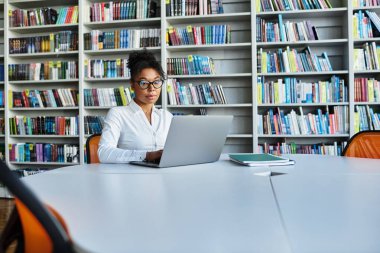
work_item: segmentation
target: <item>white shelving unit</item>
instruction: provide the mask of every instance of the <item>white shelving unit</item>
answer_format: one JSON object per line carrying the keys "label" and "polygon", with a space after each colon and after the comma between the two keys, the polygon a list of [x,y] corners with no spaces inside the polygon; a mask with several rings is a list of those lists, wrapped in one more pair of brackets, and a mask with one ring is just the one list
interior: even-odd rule
{"label": "white shelving unit", "polygon": [[[257,13],[255,6],[257,0],[233,0],[223,1],[225,14],[166,17],[165,0],[160,1],[160,17],[99,22],[89,22],[88,9],[91,4],[101,0],[5,0],[3,15],[12,9],[19,8],[24,9],[48,6],[79,6],[79,23],[75,24],[9,28],[8,19],[3,20],[5,29],[0,29],[0,38],[5,40],[3,58],[6,73],[8,73],[8,64],[44,61],[48,59],[74,59],[78,61],[79,75],[78,79],[66,80],[10,81],[5,75],[5,82],[0,82],[5,91],[26,89],[77,88],[79,92],[79,103],[78,107],[60,108],[8,108],[9,100],[5,98],[5,110],[0,110],[6,119],[16,115],[79,116],[80,132],[78,136],[20,136],[10,135],[7,120],[5,136],[0,135],[6,147],[6,154],[8,154],[8,144],[29,140],[54,141],[60,143],[74,143],[80,146],[80,164],[84,163],[84,147],[86,139],[89,135],[84,132],[84,116],[105,116],[110,106],[84,106],[84,89],[128,87],[130,81],[129,77],[113,78],[89,78],[84,75],[85,63],[93,59],[113,60],[120,58],[127,59],[131,52],[142,48],[91,50],[85,50],[84,34],[94,30],[109,31],[125,29],[161,28],[161,45],[149,48],[161,62],[165,71],[168,57],[185,57],[190,54],[210,56],[214,59],[216,71],[215,75],[170,75],[166,77],[180,79],[184,85],[191,83],[195,85],[203,83],[221,84],[226,95],[228,104],[201,105],[168,105],[167,91],[165,85],[157,106],[175,113],[192,114],[199,114],[200,109],[205,110],[211,115],[234,115],[234,121],[223,152],[258,152],[258,145],[265,142],[274,143],[291,140],[300,144],[311,144],[320,141],[347,141],[354,133],[354,122],[353,117],[356,105],[368,105],[380,108],[380,103],[354,102],[354,78],[370,76],[379,77],[380,71],[354,71],[353,66],[353,48],[367,42],[380,42],[380,38],[362,39],[353,39],[352,24],[352,16],[355,11],[367,9],[380,13],[380,7],[353,8],[351,1],[337,0],[330,0],[334,8],[322,10],[307,10],[264,12]],[[331,108],[335,106],[345,106],[349,108],[349,134],[319,135],[259,135],[257,130],[258,120],[257,115],[278,107],[285,110],[302,107],[307,113],[320,108]],[[333,75],[343,78],[349,89],[349,100],[345,102],[310,104],[299,103],[287,104],[257,104],[257,77],[263,77],[267,80],[275,80],[279,78],[292,77],[305,81],[329,80]],[[333,66],[333,71],[317,72],[257,73],[257,53],[261,48],[267,51],[288,47],[302,49],[308,46],[317,54],[326,51]],[[277,20],[280,13],[284,20],[294,21],[309,20],[315,25],[320,36],[319,40],[313,41],[283,42],[256,42],[256,17],[268,20]],[[67,30],[78,30],[78,51],[28,54],[9,54],[8,39],[47,34]],[[170,46],[165,43],[166,30],[170,27],[184,27],[188,25],[215,25],[218,24],[227,24],[232,26],[232,43],[220,45],[196,45]],[[29,164],[10,162],[7,155],[7,161],[12,167],[39,166],[43,164],[33,163]],[[63,164],[43,163],[47,167],[56,167]]]}

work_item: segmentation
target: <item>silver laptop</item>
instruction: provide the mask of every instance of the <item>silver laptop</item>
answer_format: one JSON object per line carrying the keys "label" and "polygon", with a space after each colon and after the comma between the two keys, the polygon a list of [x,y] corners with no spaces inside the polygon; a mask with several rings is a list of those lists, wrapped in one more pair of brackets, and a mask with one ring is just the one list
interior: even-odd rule
{"label": "silver laptop", "polygon": [[160,168],[167,167],[197,164],[214,162],[218,160],[222,151],[228,133],[234,116],[174,116],[171,123],[161,159],[159,163],[154,163],[142,161],[134,161],[130,163],[132,164]]}

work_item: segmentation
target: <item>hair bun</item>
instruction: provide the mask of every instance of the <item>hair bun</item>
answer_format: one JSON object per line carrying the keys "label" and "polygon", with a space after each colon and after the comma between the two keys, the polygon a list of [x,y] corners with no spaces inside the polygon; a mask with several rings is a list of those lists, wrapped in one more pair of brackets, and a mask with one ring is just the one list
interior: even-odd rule
{"label": "hair bun", "polygon": [[142,61],[146,61],[150,62],[152,61],[156,61],[154,54],[145,49],[141,51],[135,51],[130,54],[128,61],[128,68],[131,69],[139,62]]}

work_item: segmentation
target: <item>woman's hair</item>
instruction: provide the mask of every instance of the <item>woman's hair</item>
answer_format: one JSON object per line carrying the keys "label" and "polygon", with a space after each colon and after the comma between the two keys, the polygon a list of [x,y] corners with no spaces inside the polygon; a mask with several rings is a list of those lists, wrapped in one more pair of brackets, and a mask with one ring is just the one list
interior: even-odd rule
{"label": "woman's hair", "polygon": [[158,72],[162,79],[165,79],[165,74],[160,63],[155,58],[154,54],[145,49],[141,51],[135,51],[130,54],[128,61],[128,68],[130,69],[131,79],[135,80],[136,76],[144,69],[148,68],[152,68]]}

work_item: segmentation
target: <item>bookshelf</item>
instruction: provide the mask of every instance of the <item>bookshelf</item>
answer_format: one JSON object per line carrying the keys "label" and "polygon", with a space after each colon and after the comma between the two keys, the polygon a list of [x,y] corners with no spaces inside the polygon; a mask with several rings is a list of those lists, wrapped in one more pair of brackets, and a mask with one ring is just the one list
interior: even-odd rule
{"label": "bookshelf", "polygon": [[[168,75],[168,78],[179,80],[182,86],[209,84],[222,86],[227,103],[213,104],[170,104],[167,87],[163,86],[161,98],[156,106],[169,110],[174,114],[195,114],[234,115],[234,121],[223,152],[258,152],[264,145],[277,147],[285,144],[300,148],[323,142],[328,146],[340,145],[356,132],[355,118],[358,113],[356,108],[372,108],[375,113],[380,113],[380,101],[358,101],[355,97],[355,78],[374,78],[380,81],[380,69],[370,70],[354,70],[354,49],[373,42],[380,46],[380,38],[354,38],[353,14],[368,10],[380,14],[380,7],[354,7],[352,1],[330,0],[333,9],[321,9],[261,12],[256,5],[261,1],[235,0],[223,1],[224,13],[203,15],[171,16],[166,11],[166,1],[153,1],[151,16],[143,18],[115,17],[107,18],[103,21],[92,21],[90,8],[107,1],[95,0],[32,0],[5,0],[0,11],[0,61],[4,63],[4,70],[6,74],[12,64],[40,63],[46,61],[74,61],[78,70],[77,77],[68,79],[28,80],[11,79],[5,74],[5,81],[0,83],[0,90],[20,92],[30,90],[77,89],[79,96],[78,105],[67,107],[10,107],[10,97],[5,96],[5,108],[0,110],[2,117],[7,119],[16,116],[36,117],[41,116],[78,116],[79,134],[67,136],[45,135],[9,135],[9,121],[5,122],[5,134],[0,134],[0,138],[5,146],[5,153],[9,154],[9,144],[22,143],[52,143],[77,145],[79,150],[79,163],[85,163],[84,145],[90,132],[85,128],[91,117],[104,117],[111,106],[85,106],[85,90],[128,88],[130,79],[126,70],[122,68],[123,61],[134,50],[142,50],[141,43],[131,42],[127,45],[93,45],[87,40],[93,36],[119,36],[124,32],[135,38],[139,38],[146,34],[155,38],[159,35],[160,41],[146,47],[160,60],[164,70],[168,70],[167,61],[171,58],[185,58],[191,55],[209,56],[213,59],[216,74],[178,75]],[[296,114],[300,114],[301,107],[304,115],[317,115],[319,110],[333,114],[335,108],[344,108],[348,111],[344,131],[328,134],[321,131],[317,134],[261,134],[257,128],[260,124],[258,115],[265,115],[271,110],[275,112],[281,110],[286,114],[294,110]],[[278,103],[258,102],[258,81],[275,83],[279,80],[293,79],[300,83],[311,83],[330,82],[334,76],[344,81],[346,99],[331,101]],[[256,56],[261,52],[275,52],[279,49],[295,50],[299,53],[308,47],[317,56],[327,53],[332,68],[324,71],[306,71],[258,72],[259,65]],[[55,8],[78,6],[79,18],[77,23],[39,25],[22,27],[10,27],[8,16],[10,11],[17,9],[37,9],[47,6]],[[278,23],[280,15],[283,22],[297,23],[308,21],[314,26],[319,40],[256,41],[257,17],[266,22]],[[78,45],[76,49],[28,53],[10,53],[10,39],[22,39],[61,33],[67,31],[77,35]],[[189,27],[230,26],[231,40],[223,43],[210,43],[173,45],[166,42],[166,32],[172,28],[179,29]],[[19,162],[11,161],[7,155],[5,160],[14,168],[27,168],[32,167],[53,168],[72,163],[57,163]],[[87,74],[92,64],[108,64],[108,61],[120,68],[118,74]]]}

